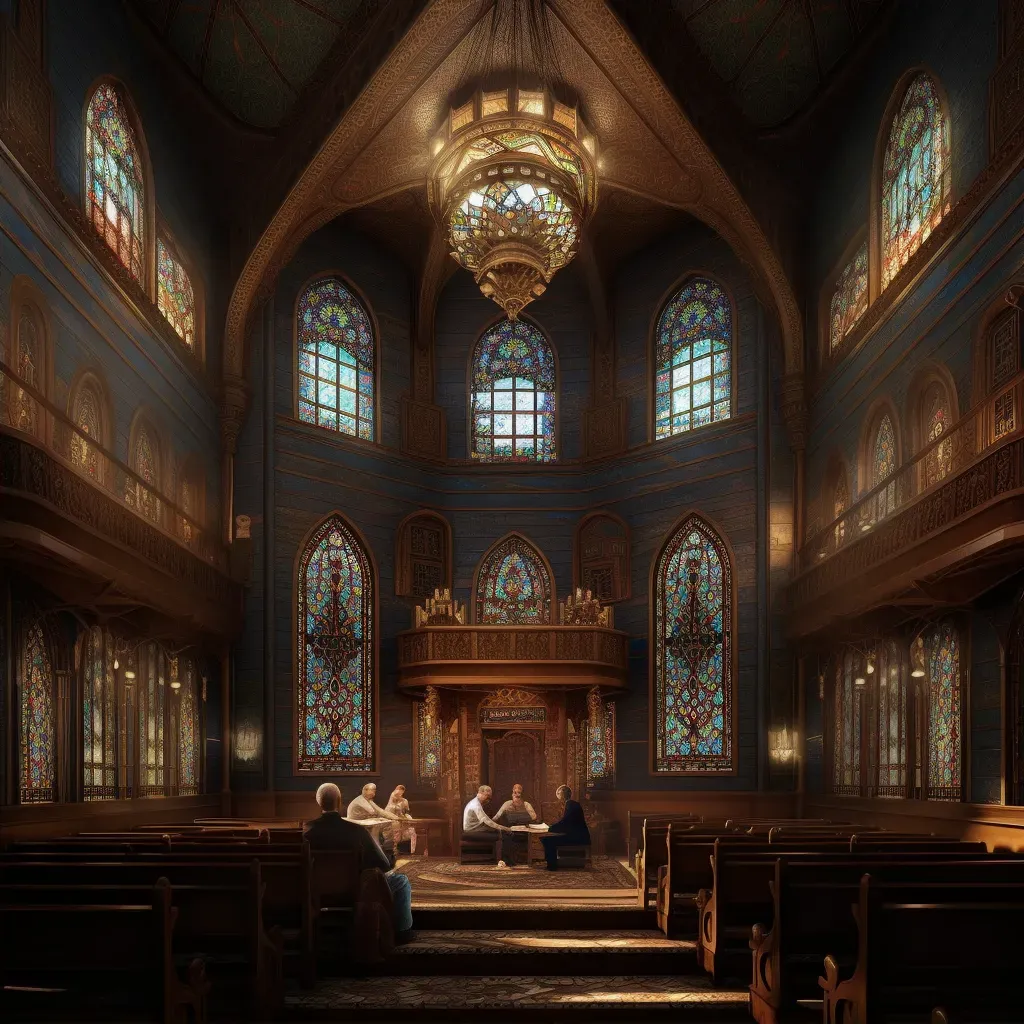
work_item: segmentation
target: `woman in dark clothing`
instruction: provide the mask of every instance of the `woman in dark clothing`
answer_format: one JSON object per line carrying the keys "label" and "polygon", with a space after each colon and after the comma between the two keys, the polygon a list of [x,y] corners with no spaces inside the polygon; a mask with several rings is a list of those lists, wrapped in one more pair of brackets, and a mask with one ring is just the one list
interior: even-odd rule
{"label": "woman in dark clothing", "polygon": [[557,870],[557,847],[562,846],[575,846],[590,845],[591,839],[581,803],[572,799],[572,791],[566,784],[558,788],[556,795],[559,800],[564,800],[563,817],[550,825],[550,833],[557,833],[542,838],[548,870],[552,871]]}

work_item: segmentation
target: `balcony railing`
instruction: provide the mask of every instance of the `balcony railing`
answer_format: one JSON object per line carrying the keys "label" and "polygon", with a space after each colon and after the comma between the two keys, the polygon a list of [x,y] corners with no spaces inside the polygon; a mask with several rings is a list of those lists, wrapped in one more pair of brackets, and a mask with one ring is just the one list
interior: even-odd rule
{"label": "balcony railing", "polygon": [[5,363],[0,362],[0,429],[13,436],[20,437],[43,449],[60,463],[129,510],[136,516],[210,564],[226,572],[227,565],[226,550],[219,542],[218,534],[205,526],[130,467],[114,457],[92,437],[73,422],[67,414],[47,399],[34,387],[25,382]]}
{"label": "balcony railing", "polygon": [[848,509],[805,543],[799,554],[800,574],[810,572],[820,563],[871,534],[909,506],[938,491],[946,484],[989,457],[997,450],[1014,442],[1024,436],[1024,374],[1020,374],[966,414],[948,430],[930,443],[889,477],[865,494]]}

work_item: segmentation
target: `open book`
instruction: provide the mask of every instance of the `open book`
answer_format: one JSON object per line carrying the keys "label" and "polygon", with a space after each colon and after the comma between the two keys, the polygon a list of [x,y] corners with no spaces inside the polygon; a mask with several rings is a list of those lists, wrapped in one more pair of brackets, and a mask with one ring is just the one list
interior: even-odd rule
{"label": "open book", "polygon": [[529,830],[534,831],[541,832],[545,832],[549,830],[549,825],[544,823],[532,823],[527,826]]}

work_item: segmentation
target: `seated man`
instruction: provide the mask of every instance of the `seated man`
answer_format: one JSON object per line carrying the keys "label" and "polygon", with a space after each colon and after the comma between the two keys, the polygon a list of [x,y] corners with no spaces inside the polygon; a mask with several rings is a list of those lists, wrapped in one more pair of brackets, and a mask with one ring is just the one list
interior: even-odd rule
{"label": "seated man", "polygon": [[542,838],[548,871],[557,870],[557,847],[562,846],[577,846],[590,845],[591,839],[583,809],[580,803],[572,799],[572,792],[569,786],[563,784],[556,792],[556,796],[560,801],[564,801],[564,810],[561,818],[550,825],[550,832],[554,834]]}
{"label": "seated man", "polygon": [[[371,819],[395,818],[394,814],[376,804],[375,799],[377,788],[374,783],[368,783],[362,787],[361,794],[352,800],[348,806],[346,816],[351,821],[363,821]],[[391,828],[386,833],[382,833],[382,826],[378,825],[368,826],[371,836],[385,847],[393,849]]]}
{"label": "seated man", "polygon": [[356,850],[360,856],[360,870],[377,867],[383,872],[393,899],[393,925],[398,943],[408,941],[412,934],[411,885],[406,876],[391,869],[390,861],[365,828],[342,817],[340,811],[342,795],[338,786],[332,783],[323,783],[316,792],[316,799],[322,813],[319,818],[307,823],[303,835],[312,849],[341,850]]}
{"label": "seated man", "polygon": [[495,845],[497,860],[502,864],[502,833],[510,832],[510,829],[492,820],[485,812],[484,806],[492,796],[491,786],[481,785],[478,789],[477,796],[466,804],[463,817],[463,834],[472,836],[474,840],[491,842]]}
{"label": "seated man", "polygon": [[[524,825],[537,820],[537,815],[533,808],[523,797],[523,786],[517,782],[513,787],[512,798],[504,803],[494,817],[499,823],[511,826]],[[509,858],[509,863],[527,863],[529,838],[526,833],[518,832],[509,837],[508,843],[505,847],[506,854]]]}

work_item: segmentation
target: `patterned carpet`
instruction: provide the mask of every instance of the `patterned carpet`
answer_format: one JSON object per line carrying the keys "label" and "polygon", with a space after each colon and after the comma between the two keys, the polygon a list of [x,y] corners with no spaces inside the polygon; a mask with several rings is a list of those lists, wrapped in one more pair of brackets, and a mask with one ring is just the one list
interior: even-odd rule
{"label": "patterned carpet", "polygon": [[414,893],[425,893],[455,892],[460,889],[487,890],[617,890],[636,893],[636,878],[625,865],[613,858],[594,857],[590,869],[561,869],[556,872],[549,872],[541,868],[522,866],[501,869],[495,865],[460,865],[456,860],[412,858],[399,862],[398,869],[409,877]]}
{"label": "patterned carpet", "polygon": [[645,929],[625,929],[613,932],[585,930],[489,930],[450,929],[446,930],[417,930],[414,940],[396,948],[394,955],[400,959],[411,956],[438,955],[456,955],[480,953],[570,955],[613,951],[618,954],[648,957],[653,952],[666,952],[692,955],[695,948],[694,940],[667,939],[660,931]]}

